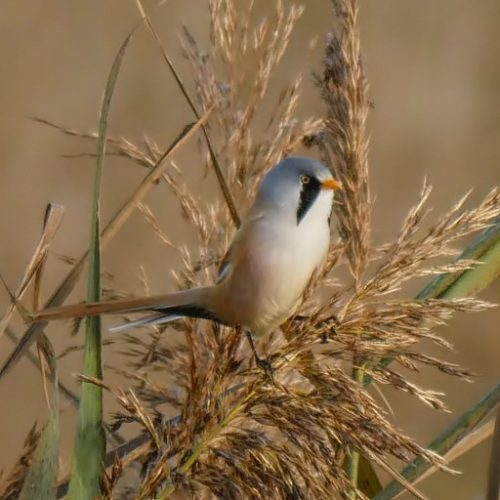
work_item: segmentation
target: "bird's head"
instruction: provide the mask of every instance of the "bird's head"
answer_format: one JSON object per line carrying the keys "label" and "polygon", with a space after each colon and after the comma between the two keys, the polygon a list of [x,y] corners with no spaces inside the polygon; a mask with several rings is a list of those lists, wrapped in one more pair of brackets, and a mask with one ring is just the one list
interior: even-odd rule
{"label": "bird's head", "polygon": [[258,192],[257,203],[266,207],[266,209],[275,211],[277,216],[296,221],[297,225],[302,223],[307,217],[324,217],[326,221],[330,216],[334,195],[334,191],[341,188],[341,183],[334,179],[329,169],[320,161],[305,157],[288,157],[273,168],[266,175]]}

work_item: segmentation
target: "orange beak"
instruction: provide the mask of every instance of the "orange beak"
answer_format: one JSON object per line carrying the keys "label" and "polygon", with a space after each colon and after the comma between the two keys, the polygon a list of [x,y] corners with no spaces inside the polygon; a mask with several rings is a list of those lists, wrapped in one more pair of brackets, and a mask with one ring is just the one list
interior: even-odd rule
{"label": "orange beak", "polygon": [[334,179],[328,179],[322,182],[322,189],[329,190],[338,190],[342,188],[342,184],[338,181]]}

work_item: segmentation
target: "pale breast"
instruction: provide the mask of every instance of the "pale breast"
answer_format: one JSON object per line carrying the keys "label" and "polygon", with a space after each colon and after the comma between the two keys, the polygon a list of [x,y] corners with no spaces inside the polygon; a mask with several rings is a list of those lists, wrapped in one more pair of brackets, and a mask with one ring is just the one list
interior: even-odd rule
{"label": "pale breast", "polygon": [[228,323],[241,325],[250,330],[257,336],[265,334],[277,327],[292,314],[313,273],[324,260],[329,247],[329,228],[326,220],[312,217],[309,221],[305,220],[300,224],[287,224],[282,221],[259,219],[246,228],[231,258],[231,269],[219,285],[220,301],[223,305],[225,319]]}

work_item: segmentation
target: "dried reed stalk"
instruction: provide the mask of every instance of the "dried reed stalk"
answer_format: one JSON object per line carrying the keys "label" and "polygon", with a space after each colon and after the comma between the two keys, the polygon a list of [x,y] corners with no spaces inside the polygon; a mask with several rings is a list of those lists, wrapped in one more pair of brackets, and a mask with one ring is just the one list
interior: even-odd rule
{"label": "dried reed stalk", "polygon": [[[439,393],[418,387],[395,369],[371,370],[381,358],[392,355],[400,365],[416,370],[427,364],[453,376],[470,377],[468,371],[415,350],[419,342],[425,338],[449,347],[449,343],[435,333],[435,326],[445,323],[453,313],[480,311],[490,305],[476,299],[442,300],[384,299],[407,281],[418,276],[468,268],[472,261],[436,267],[435,258],[455,254],[448,246],[464,236],[486,227],[499,213],[499,192],[492,192],[477,208],[465,212],[459,204],[422,236],[419,232],[430,190],[425,185],[421,198],[409,215],[395,242],[375,250],[369,244],[371,204],[368,188],[367,141],[364,125],[369,108],[356,31],[356,2],[333,2],[340,19],[340,33],[328,39],[324,73],[320,81],[328,112],[326,120],[311,119],[295,125],[302,140],[320,144],[323,153],[347,187],[336,215],[342,242],[333,246],[327,267],[310,288],[329,290],[331,269],[345,254],[354,281],[336,288],[330,299],[320,305],[313,299],[316,310],[284,326],[287,342],[279,333],[266,340],[264,347],[276,368],[275,384],[270,386],[257,369],[246,369],[238,331],[189,320],[174,326],[187,340],[166,341],[160,330],[152,330],[150,342],[128,335],[132,371],[120,371],[134,383],[134,397],[116,393],[124,409],[116,423],[139,422],[150,437],[150,450],[144,457],[144,475],[138,497],[167,496],[177,489],[202,497],[208,493],[225,497],[297,496],[318,497],[364,495],[353,487],[342,467],[345,455],[355,449],[378,464],[386,464],[387,454],[406,462],[416,455],[444,469],[445,462],[397,429],[359,383],[346,374],[339,362],[354,359],[363,361],[363,369],[379,382],[407,392],[440,411],[446,409]],[[261,22],[253,37],[241,26],[235,2],[214,0],[211,5],[211,46],[206,54],[186,28],[184,32],[184,55],[191,61],[200,105],[216,100],[222,103],[215,115],[229,188],[239,195],[242,186],[254,188],[259,178],[297,142],[282,132],[297,108],[300,79],[283,93],[285,105],[277,105],[269,124],[278,124],[278,133],[262,138],[253,137],[251,123],[270,81],[273,69],[283,56],[290,30],[300,11],[292,9],[287,12],[278,2],[275,24],[279,37],[270,34],[268,21]],[[226,217],[217,201],[205,212],[202,204],[183,181],[178,170],[165,180],[181,204],[184,215],[198,237],[199,248],[193,256],[188,249],[180,249],[184,257],[184,270],[176,274],[180,288],[213,281],[216,262],[226,249],[227,236],[219,229]],[[172,425],[156,409],[166,401],[181,412]],[[244,71],[258,75],[244,102],[240,94]],[[238,54],[259,56],[257,68],[239,68]],[[152,375],[159,370],[169,372],[169,384],[153,381]],[[151,226],[166,245],[171,243],[147,213]],[[367,264],[378,261],[375,271],[367,276]],[[316,347],[326,339],[330,343],[318,353]]]}
{"label": "dried reed stalk", "polygon": [[[144,435],[133,442],[138,446],[131,455],[120,454],[103,480],[105,498],[120,494],[121,480],[134,462],[142,462],[141,479],[130,494],[138,498],[165,498],[177,490],[195,498],[353,498],[367,498],[356,484],[356,473],[344,470],[345,457],[360,454],[404,482],[388,461],[389,456],[407,464],[416,457],[447,471],[445,460],[415,441],[393,422],[350,369],[353,359],[355,374],[368,374],[379,383],[406,392],[435,409],[446,410],[441,393],[415,385],[410,374],[427,366],[466,380],[472,376],[466,369],[426,354],[419,343],[425,339],[446,347],[452,346],[435,331],[457,313],[479,312],[492,305],[474,298],[413,300],[405,294],[405,284],[418,276],[468,269],[475,263],[469,260],[443,265],[440,260],[457,254],[453,246],[466,236],[489,226],[500,214],[500,190],[493,191],[475,208],[464,209],[465,198],[434,223],[426,220],[430,189],[426,184],[395,240],[375,250],[370,241],[372,203],[368,188],[368,141],[365,124],[369,108],[367,84],[361,65],[356,0],[333,0],[338,26],[334,34],[328,36],[323,72],[316,79],[326,105],[326,118],[297,119],[303,81],[300,74],[282,91],[275,107],[261,105],[273,83],[273,72],[285,56],[293,29],[303,10],[278,1],[272,15],[254,24],[257,13],[252,2],[243,6],[235,0],[210,0],[210,46],[204,50],[186,27],[182,34],[183,54],[190,64],[199,108],[206,111],[213,102],[219,103],[208,127],[214,152],[201,151],[208,167],[216,154],[231,194],[243,203],[250,198],[266,170],[302,143],[320,145],[319,152],[346,186],[334,215],[341,239],[334,242],[325,268],[312,282],[299,313],[259,346],[275,366],[274,384],[248,361],[249,357],[239,331],[202,321],[184,320],[167,327],[152,328],[141,334],[121,337],[129,366],[116,370],[127,379],[127,389],[111,389],[100,381],[93,381],[113,393],[121,407],[113,429],[133,422],[141,427]],[[178,248],[183,264],[173,273],[179,287],[207,284],[215,279],[217,265],[228,246],[231,221],[224,201],[194,194],[183,177],[183,165],[172,163],[169,172],[159,171],[155,175],[178,201],[183,217],[198,241],[194,248]],[[108,139],[109,151],[148,169],[158,165],[159,149],[148,140],[141,147],[122,138]],[[163,246],[176,246],[158,217],[140,196],[135,203]],[[333,278],[334,265],[348,267],[352,277],[341,284]],[[255,127],[257,113],[268,126],[264,133]],[[164,416],[165,406],[180,413],[173,421]],[[377,367],[380,359],[394,358],[392,367]],[[400,372],[399,367],[410,368],[409,376]],[[420,231],[424,218],[430,229]],[[93,135],[63,131],[93,139]]]}

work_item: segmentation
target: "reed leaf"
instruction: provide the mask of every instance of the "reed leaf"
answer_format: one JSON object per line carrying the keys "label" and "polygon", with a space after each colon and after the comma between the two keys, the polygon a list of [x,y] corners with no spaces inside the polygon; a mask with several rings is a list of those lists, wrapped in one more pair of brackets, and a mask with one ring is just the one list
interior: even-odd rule
{"label": "reed leaf", "polygon": [[[29,500],[33,499],[46,500],[56,499],[55,492],[57,481],[59,455],[59,406],[57,402],[51,410],[49,420],[42,433],[33,457],[33,462],[29,469],[19,497],[20,500]],[[59,397],[55,393],[54,400]]]}
{"label": "reed leaf", "polygon": [[[428,448],[442,455],[443,455],[459,442],[462,438],[482,421],[500,401],[500,383],[492,388],[485,396],[457,419],[437,438],[429,444]],[[402,470],[402,476],[413,482],[427,470],[432,465],[424,460],[419,457]],[[388,500],[395,497],[403,488],[398,482],[392,480],[373,500]]]}
{"label": "reed leaf", "polygon": [[[441,298],[446,299],[462,297],[473,294],[487,287],[500,274],[500,222],[498,222],[478,236],[475,241],[464,250],[457,260],[472,259],[479,261],[474,267],[462,272],[442,274],[429,282],[417,296],[417,299]],[[367,489],[362,485],[378,484],[373,482],[377,476],[372,466],[364,459],[364,467],[359,472],[360,489],[366,494],[373,493],[373,488]],[[381,369],[385,368],[394,360],[390,356],[381,360],[377,368]],[[366,374],[364,384],[369,385],[373,379]],[[401,485],[393,481],[394,485],[401,489]],[[445,435],[444,434],[435,440],[437,441]],[[426,468],[421,473],[425,472]]]}
{"label": "reed leaf", "polygon": [[[73,457],[72,474],[69,487],[69,498],[74,499],[91,499],[100,496],[100,478],[102,473],[105,450],[105,439],[103,421],[102,387],[83,382],[81,392],[77,434]],[[101,297],[101,256],[100,227],[100,203],[103,165],[105,156],[107,122],[113,93],[124,54],[131,36],[130,34],[122,44],[115,58],[108,77],[100,112],[96,162],[96,170],[91,221],[87,297],[87,301],[99,301]],[[87,319],[84,361],[84,375],[102,379],[101,342],[101,317],[95,316]]]}
{"label": "reed leaf", "polygon": [[457,260],[471,259],[479,261],[477,265],[461,273],[448,273],[440,276],[433,280],[418,294],[417,298],[421,299],[432,298],[451,298],[462,297],[476,293],[485,288],[499,276],[500,272],[500,221],[497,222],[478,236],[476,240],[463,251]]}
{"label": "reed leaf", "polygon": [[[491,284],[500,275],[500,221],[497,221],[494,225],[483,232],[462,253],[456,260],[475,260],[479,262],[465,271],[450,273],[445,273],[433,279],[428,285],[423,288],[416,298],[420,300],[433,298],[448,299],[466,297],[477,293]],[[386,357],[381,360],[376,369],[384,369],[393,361],[393,357]],[[369,376],[365,376],[365,386],[372,382]]]}
{"label": "reed leaf", "polygon": [[500,494],[500,404],[497,409],[492,443],[489,466],[487,491],[486,500],[494,500],[499,498]]}
{"label": "reed leaf", "polygon": [[[52,396],[47,398],[47,402],[49,409],[49,419],[41,434],[37,444],[19,496],[20,500],[38,499],[43,500],[51,500],[56,498],[56,489],[59,465],[59,440],[60,436],[59,415],[60,407],[59,403],[58,376],[54,351],[50,341],[43,336],[43,344],[39,344],[40,364],[43,368],[44,358],[49,368],[52,385],[51,392]],[[45,378],[44,385],[47,396],[49,391],[45,386]],[[45,370],[42,368],[42,375]]]}

